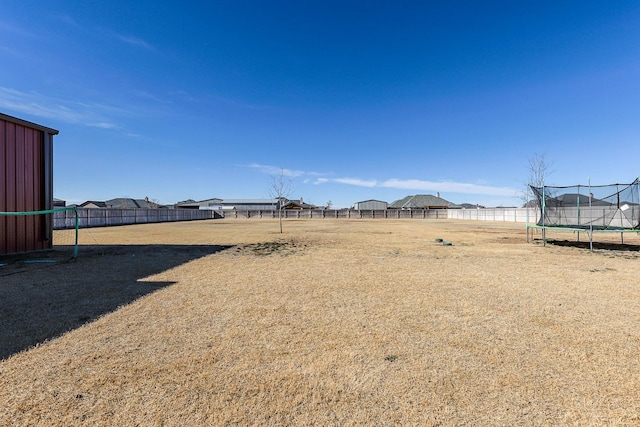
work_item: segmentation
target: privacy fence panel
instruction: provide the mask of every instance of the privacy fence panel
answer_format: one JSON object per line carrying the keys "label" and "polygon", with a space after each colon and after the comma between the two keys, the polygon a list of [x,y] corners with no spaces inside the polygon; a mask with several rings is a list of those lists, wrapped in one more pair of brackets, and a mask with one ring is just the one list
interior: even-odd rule
{"label": "privacy fence panel", "polygon": [[[77,208],[79,228],[84,228],[138,224],[185,221],[199,220],[223,218],[217,211],[209,210],[173,209],[122,209],[100,208]],[[72,210],[67,211],[55,212],[53,215],[54,229],[68,229],[75,228],[75,212]]]}
{"label": "privacy fence panel", "polygon": [[487,221],[515,222],[520,223],[536,223],[539,216],[539,211],[535,208],[487,208],[485,209],[451,209],[447,210],[449,220],[450,219],[474,220]]}
{"label": "privacy fence panel", "polygon": [[[538,210],[533,208],[447,209],[425,209],[403,210],[397,209],[375,210],[350,210],[346,209],[334,210],[284,210],[279,213],[277,210],[234,210],[224,211],[224,216],[218,211],[211,210],[179,209],[120,209],[98,208],[79,208],[78,213],[79,228],[83,228],[152,223],[200,220],[224,218],[251,219],[277,219],[279,214],[285,219],[415,219],[451,219],[527,223],[536,223],[539,216]],[[75,213],[71,211],[54,212],[54,229],[69,229],[75,227]]]}
{"label": "privacy fence panel", "polygon": [[371,210],[363,209],[359,210],[349,209],[334,210],[330,209],[322,210],[284,210],[280,213],[276,210],[233,210],[224,212],[224,218],[255,219],[269,219],[278,218],[279,213],[285,219],[329,219],[333,218],[358,219],[454,219],[511,222],[524,223],[528,222],[535,223],[539,215],[538,210],[533,208],[490,208],[488,209],[417,209],[409,210],[395,209]]}

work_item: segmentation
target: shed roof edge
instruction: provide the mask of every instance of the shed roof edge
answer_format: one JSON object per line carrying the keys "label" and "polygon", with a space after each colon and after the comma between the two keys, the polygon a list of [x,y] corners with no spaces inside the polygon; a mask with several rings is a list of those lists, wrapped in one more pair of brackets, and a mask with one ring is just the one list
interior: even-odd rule
{"label": "shed roof edge", "polygon": [[59,134],[58,130],[41,125],[22,119],[5,114],[0,112],[0,119],[3,120],[28,127],[46,132],[50,134],[55,135]]}

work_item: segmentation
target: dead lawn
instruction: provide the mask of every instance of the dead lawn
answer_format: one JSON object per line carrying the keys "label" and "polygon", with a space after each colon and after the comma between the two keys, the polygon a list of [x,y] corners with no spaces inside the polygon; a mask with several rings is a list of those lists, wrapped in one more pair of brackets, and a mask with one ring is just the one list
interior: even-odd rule
{"label": "dead lawn", "polygon": [[[640,425],[640,258],[637,245],[624,251],[599,249],[592,253],[573,246],[526,244],[523,224],[436,220],[287,220],[281,235],[275,220],[219,220],[81,230],[80,259],[19,270],[0,267],[1,360],[0,371],[0,425],[173,425],[177,426],[234,425]],[[640,245],[638,236],[627,235],[624,242]],[[575,240],[574,235],[559,233],[552,237]],[[453,243],[444,247],[436,238]]]}

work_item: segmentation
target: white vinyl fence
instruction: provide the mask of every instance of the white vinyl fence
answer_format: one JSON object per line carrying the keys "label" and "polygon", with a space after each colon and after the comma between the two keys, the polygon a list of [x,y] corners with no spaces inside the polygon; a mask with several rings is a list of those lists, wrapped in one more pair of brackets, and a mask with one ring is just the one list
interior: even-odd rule
{"label": "white vinyl fence", "polygon": [[[336,218],[359,219],[448,219],[532,223],[536,223],[540,213],[534,208],[490,208],[488,209],[425,209],[403,210],[397,209],[375,210],[349,210],[345,209],[337,210],[282,210],[282,219],[327,219]],[[100,208],[77,208],[79,227],[83,228],[152,223],[201,220],[222,218],[255,219],[278,219],[278,210],[238,210],[224,211],[224,215],[214,210],[176,209],[122,209]],[[73,210],[53,213],[54,229],[66,229],[75,228],[75,214]]]}
{"label": "white vinyl fence", "polygon": [[[282,219],[314,219],[337,218],[362,219],[449,219],[471,220],[528,223],[536,223],[540,213],[534,208],[491,208],[489,209],[425,209],[403,210],[397,209],[375,210],[349,210],[345,209],[339,210],[282,210]],[[224,212],[225,218],[273,219],[278,218],[278,210],[232,210]]]}
{"label": "white vinyl fence", "polygon": [[473,220],[488,221],[513,222],[522,223],[536,223],[540,215],[539,210],[535,208],[488,208],[484,209],[451,209],[447,210],[449,219]]}

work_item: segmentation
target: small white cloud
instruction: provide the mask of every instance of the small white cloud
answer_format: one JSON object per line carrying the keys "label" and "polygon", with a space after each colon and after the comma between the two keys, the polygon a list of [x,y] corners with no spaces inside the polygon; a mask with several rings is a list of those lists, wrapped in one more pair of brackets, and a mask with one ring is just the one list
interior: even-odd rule
{"label": "small white cloud", "polygon": [[336,178],[331,180],[333,182],[350,185],[362,187],[376,187],[378,183],[376,180],[365,180],[354,178]]}
{"label": "small white cloud", "polygon": [[383,188],[390,188],[406,190],[451,193],[473,194],[495,196],[514,197],[518,192],[516,189],[508,187],[497,187],[486,185],[448,181],[430,181],[415,179],[399,180],[401,179],[389,179],[385,181],[381,181],[374,179],[366,179],[347,177],[340,177],[338,178],[326,177],[331,174],[315,173],[295,170],[284,169],[272,166],[254,163],[247,166],[270,175],[276,175],[282,172],[286,176],[290,177],[311,176],[316,176],[313,180],[305,179],[303,183],[311,183],[317,185],[321,185],[331,183],[361,187],[372,188],[378,187]]}
{"label": "small white cloud", "polygon": [[372,187],[376,187],[378,183],[376,180],[366,180],[355,178],[331,178],[321,177],[314,180],[313,184],[319,185],[329,183],[333,183],[349,185],[362,187],[366,187],[370,188]]}
{"label": "small white cloud", "polygon": [[260,172],[271,175],[278,175],[281,173],[287,177],[294,178],[306,175],[309,175],[306,172],[298,170],[294,170],[267,165],[262,165],[254,163],[247,166],[260,171]]}
{"label": "small white cloud", "polygon": [[401,189],[425,191],[450,192],[454,193],[475,194],[501,196],[513,197],[518,191],[508,187],[496,187],[466,183],[450,182],[446,181],[442,182],[437,182],[418,180],[405,180],[391,179],[382,183],[381,187]]}
{"label": "small white cloud", "polygon": [[69,101],[54,99],[36,92],[24,92],[9,88],[4,87],[0,87],[0,109],[14,111],[37,117],[59,120],[67,123],[82,124],[86,126],[96,127],[108,129],[119,127],[107,119],[107,116],[119,110],[98,104],[83,103],[75,101]]}
{"label": "small white cloud", "polygon": [[146,41],[138,37],[134,36],[121,34],[110,29],[102,27],[100,27],[96,30],[101,33],[105,36],[133,46],[153,51],[156,51],[155,47]]}
{"label": "small white cloud", "polygon": [[135,46],[140,47],[151,50],[154,50],[153,46],[141,39],[133,36],[131,36],[117,35],[116,33],[115,37],[125,43]]}
{"label": "small white cloud", "polygon": [[88,123],[87,126],[94,127],[96,127],[106,129],[113,129],[117,127],[116,125],[112,123],[100,122],[98,123]]}

